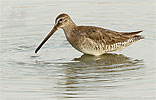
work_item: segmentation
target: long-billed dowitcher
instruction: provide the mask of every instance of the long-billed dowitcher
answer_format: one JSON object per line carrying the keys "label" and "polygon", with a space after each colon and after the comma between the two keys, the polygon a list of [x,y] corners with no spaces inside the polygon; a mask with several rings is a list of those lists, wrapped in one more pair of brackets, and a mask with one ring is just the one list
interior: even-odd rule
{"label": "long-billed dowitcher", "polygon": [[77,26],[72,20],[68,14],[63,14],[65,13],[58,15],[55,21],[55,24],[52,30],[51,31],[42,42],[35,51],[36,54],[38,51],[48,39],[52,36],[54,32],[60,28],[62,28],[69,43],[76,49],[81,52],[85,54],[95,55],[96,56],[104,54],[104,53],[114,51],[121,50],[130,45],[134,42],[138,40],[143,39],[143,36],[139,35],[135,35],[141,32],[143,31],[129,32],[118,32],[107,29],[102,28],[93,26]]}

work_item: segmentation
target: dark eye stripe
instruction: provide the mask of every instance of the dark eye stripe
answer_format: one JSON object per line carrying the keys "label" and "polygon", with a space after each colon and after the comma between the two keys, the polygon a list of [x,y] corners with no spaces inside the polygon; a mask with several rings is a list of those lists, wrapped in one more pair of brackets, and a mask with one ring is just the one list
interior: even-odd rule
{"label": "dark eye stripe", "polygon": [[62,21],[62,19],[61,19],[58,21]]}

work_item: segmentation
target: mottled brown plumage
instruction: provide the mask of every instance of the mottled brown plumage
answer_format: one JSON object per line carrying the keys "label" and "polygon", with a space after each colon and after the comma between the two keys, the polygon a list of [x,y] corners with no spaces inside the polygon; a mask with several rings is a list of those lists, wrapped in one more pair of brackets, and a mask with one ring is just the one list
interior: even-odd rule
{"label": "mottled brown plumage", "polygon": [[35,53],[37,53],[37,52],[48,39],[57,29],[61,28],[64,30],[66,37],[69,42],[73,47],[81,52],[87,54],[96,55],[101,55],[107,52],[115,51],[117,50],[121,50],[128,46],[134,42],[143,38],[142,36],[138,35],[137,34],[143,31],[131,32],[118,32],[107,29],[101,28],[102,27],[88,26],[77,26],[67,14],[61,14],[56,18],[54,27],[52,30],[39,46],[36,50]]}

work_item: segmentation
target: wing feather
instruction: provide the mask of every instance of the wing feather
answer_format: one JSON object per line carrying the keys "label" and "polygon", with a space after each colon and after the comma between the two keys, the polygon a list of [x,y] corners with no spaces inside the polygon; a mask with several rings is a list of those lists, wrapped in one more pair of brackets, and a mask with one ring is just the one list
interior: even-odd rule
{"label": "wing feather", "polygon": [[110,30],[98,27],[90,26],[78,26],[79,34],[81,34],[81,36],[83,36],[87,38],[89,38],[94,41],[96,42],[103,41],[104,44],[105,42],[105,45],[116,44],[114,43],[122,42],[126,41],[132,37],[132,34],[131,36],[123,34],[122,33]]}

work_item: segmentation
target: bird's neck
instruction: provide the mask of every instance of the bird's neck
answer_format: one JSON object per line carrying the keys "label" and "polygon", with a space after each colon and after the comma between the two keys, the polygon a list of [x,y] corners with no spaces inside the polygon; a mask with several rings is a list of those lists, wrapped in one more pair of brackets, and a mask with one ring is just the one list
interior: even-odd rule
{"label": "bird's neck", "polygon": [[75,23],[73,22],[72,22],[61,29],[65,30],[64,31],[66,37],[68,41],[72,46],[73,44],[74,39],[75,41],[76,35],[76,34],[73,30],[77,27]]}
{"label": "bird's neck", "polygon": [[67,38],[68,38],[69,36],[70,38],[73,33],[73,29],[77,27],[75,23],[72,21],[70,21],[70,23],[62,28],[64,31]]}

